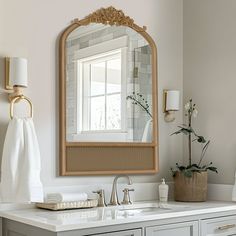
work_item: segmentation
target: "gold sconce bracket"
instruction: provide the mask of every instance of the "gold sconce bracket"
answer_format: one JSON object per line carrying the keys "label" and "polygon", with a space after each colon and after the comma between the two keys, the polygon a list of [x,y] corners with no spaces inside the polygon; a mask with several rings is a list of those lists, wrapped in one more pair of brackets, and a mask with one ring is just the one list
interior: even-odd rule
{"label": "gold sconce bracket", "polygon": [[166,107],[167,95],[167,91],[169,91],[165,89],[164,91],[163,89],[163,113],[166,113]]}
{"label": "gold sconce bracket", "polygon": [[29,103],[30,111],[30,116],[32,119],[33,115],[33,105],[30,99],[27,97],[23,95],[23,88],[27,88],[27,59],[23,58],[14,57],[10,58],[11,57],[6,57],[5,60],[5,88],[4,92],[8,93],[8,95],[10,103],[10,118],[13,119],[14,117],[14,104],[20,102],[18,101],[24,100]]}
{"label": "gold sconce bracket", "polygon": [[9,75],[10,67],[10,59],[11,58],[7,57],[5,59],[5,89],[8,90],[13,90],[13,86],[10,86],[10,80],[9,82],[10,78],[10,73]]}

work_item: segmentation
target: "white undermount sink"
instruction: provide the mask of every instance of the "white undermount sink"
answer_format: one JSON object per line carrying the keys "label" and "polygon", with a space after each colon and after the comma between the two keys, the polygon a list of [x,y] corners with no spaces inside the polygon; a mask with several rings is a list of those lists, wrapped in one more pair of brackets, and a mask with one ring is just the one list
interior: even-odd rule
{"label": "white undermount sink", "polygon": [[154,213],[158,213],[165,212],[171,209],[164,209],[157,207],[143,207],[145,208],[124,209],[122,209],[118,210],[118,214],[125,215],[141,215]]}
{"label": "white undermount sink", "polygon": [[143,215],[152,214],[163,213],[171,211],[180,210],[184,208],[187,208],[188,206],[179,205],[171,204],[165,203],[167,204],[149,203],[144,203],[142,204],[136,204],[124,206],[120,206],[117,210],[118,215],[124,215],[128,216]]}

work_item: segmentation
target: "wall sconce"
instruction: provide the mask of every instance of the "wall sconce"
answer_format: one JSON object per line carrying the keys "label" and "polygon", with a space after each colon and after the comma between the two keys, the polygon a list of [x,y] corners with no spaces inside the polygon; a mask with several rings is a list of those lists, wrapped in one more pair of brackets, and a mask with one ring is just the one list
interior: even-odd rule
{"label": "wall sconce", "polygon": [[27,59],[23,58],[12,57],[9,57],[5,58],[5,88],[9,93],[9,99],[11,100],[14,98],[23,94],[22,89],[27,87],[27,77],[28,79],[27,72]]}
{"label": "wall sconce", "polygon": [[175,119],[175,111],[178,111],[179,109],[179,104],[180,92],[177,90],[164,90],[164,96],[163,111],[165,114],[164,120],[167,122],[173,122]]}

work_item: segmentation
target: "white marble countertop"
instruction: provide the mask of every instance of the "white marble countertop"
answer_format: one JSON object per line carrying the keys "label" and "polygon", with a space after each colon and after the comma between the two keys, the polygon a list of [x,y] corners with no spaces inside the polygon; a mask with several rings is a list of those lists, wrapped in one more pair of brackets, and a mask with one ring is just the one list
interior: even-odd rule
{"label": "white marble countertop", "polygon": [[113,225],[154,220],[167,219],[181,217],[197,215],[231,211],[235,210],[236,215],[236,203],[226,202],[215,202],[193,203],[184,203],[170,202],[163,207],[166,209],[160,208],[156,208],[159,206],[157,201],[153,202],[139,202],[129,206],[125,206],[111,207],[84,209],[60,211],[56,212],[32,208],[33,209],[9,210],[0,209],[0,216],[16,221],[38,227],[51,231],[57,232],[61,231],[74,230]]}

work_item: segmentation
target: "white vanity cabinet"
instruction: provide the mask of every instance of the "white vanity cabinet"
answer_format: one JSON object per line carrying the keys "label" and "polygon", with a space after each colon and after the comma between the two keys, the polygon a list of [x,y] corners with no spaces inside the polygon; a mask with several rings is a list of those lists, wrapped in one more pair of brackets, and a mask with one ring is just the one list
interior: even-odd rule
{"label": "white vanity cabinet", "polygon": [[220,217],[211,219],[201,220],[201,232],[200,236],[229,236],[236,235],[236,216],[227,216],[225,217]]}
{"label": "white vanity cabinet", "polygon": [[[190,221],[183,222],[180,217],[177,222],[170,222],[169,224],[167,220],[163,225],[159,222],[149,222],[149,221],[137,223],[128,224],[124,224],[116,226],[108,226],[100,228],[91,228],[79,230],[73,230],[58,232],[54,232],[33,226],[25,224],[19,222],[6,219],[3,219],[3,226],[2,235],[0,231],[0,236],[231,236],[236,235],[236,215],[231,216],[226,216],[211,218],[201,219]],[[138,224],[140,226],[136,228]]]}
{"label": "white vanity cabinet", "polygon": [[[197,203],[195,209],[184,208],[184,210],[168,211],[164,212],[160,210],[161,213],[146,215],[138,217],[126,216],[126,218],[117,215],[115,219],[111,219],[108,213],[113,212],[109,209],[104,213],[104,209],[92,209],[84,211],[79,211],[53,212],[35,209],[24,210],[20,211],[10,211],[0,217],[0,236],[236,236],[236,205],[232,204],[222,203]],[[92,213],[96,210],[102,213],[109,218],[90,219],[86,219],[86,215],[82,218],[80,213]]]}
{"label": "white vanity cabinet", "polygon": [[170,235],[177,236],[198,236],[198,221],[194,221],[190,222],[187,222],[175,224],[164,225],[160,226],[146,227],[146,236],[172,236]]}

